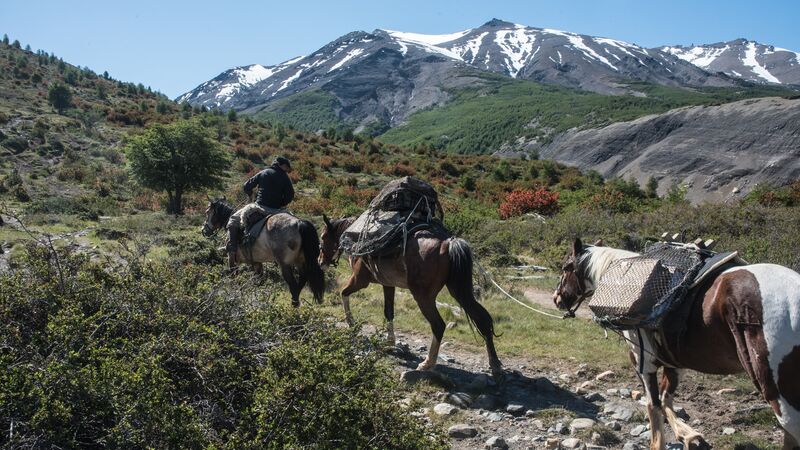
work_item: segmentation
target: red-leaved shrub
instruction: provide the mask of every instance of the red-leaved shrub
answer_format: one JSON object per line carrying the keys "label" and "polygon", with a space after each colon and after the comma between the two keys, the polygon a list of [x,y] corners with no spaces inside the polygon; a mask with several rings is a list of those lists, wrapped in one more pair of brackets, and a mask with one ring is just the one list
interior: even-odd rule
{"label": "red-leaved shrub", "polygon": [[551,192],[544,187],[540,187],[534,190],[516,190],[509,193],[501,204],[498,211],[501,218],[506,219],[522,215],[529,212],[536,212],[545,215],[549,215],[558,211],[558,192]]}

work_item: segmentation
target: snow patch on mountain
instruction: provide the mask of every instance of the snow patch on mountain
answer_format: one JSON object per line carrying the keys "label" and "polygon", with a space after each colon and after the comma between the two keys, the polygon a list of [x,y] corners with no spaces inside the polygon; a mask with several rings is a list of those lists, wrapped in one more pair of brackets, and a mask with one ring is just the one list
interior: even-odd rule
{"label": "snow patch on mountain", "polygon": [[517,25],[515,29],[511,30],[501,30],[496,32],[495,38],[495,42],[500,48],[503,53],[507,57],[506,61],[506,65],[509,75],[516,78],[520,71],[535,54],[534,47],[536,39],[536,35],[527,33],[525,27]]}
{"label": "snow patch on mountain", "polygon": [[690,49],[686,49],[682,47],[664,47],[662,50],[699,67],[706,69],[718,58],[731,48],[727,45],[724,47],[694,47]]}
{"label": "snow patch on mountain", "polygon": [[364,52],[364,48],[357,48],[348,52],[342,60],[341,60],[329,69],[328,72],[331,72],[340,68],[346,63],[352,59],[357,57]]}
{"label": "snow patch on mountain", "polygon": [[764,67],[756,60],[756,53],[757,51],[755,42],[749,42],[745,52],[745,56],[743,61],[744,65],[750,67],[757,76],[769,82],[776,83],[780,83],[780,81],[775,77]]}
{"label": "snow patch on mountain", "polygon": [[490,33],[486,32],[482,32],[479,36],[469,41],[462,45],[457,45],[452,47],[452,51],[459,54],[464,61],[466,56],[469,55],[470,57],[469,63],[472,64],[474,63],[480,51],[484,38]]}
{"label": "snow patch on mountain", "polygon": [[587,56],[593,59],[600,61],[616,71],[618,71],[618,68],[612,64],[609,60],[595,52],[595,51],[586,45],[581,36],[574,33],[571,33],[558,30],[548,29],[543,30],[548,33],[565,37],[570,41],[571,45],[580,50]]}
{"label": "snow patch on mountain", "polygon": [[414,33],[410,33],[387,30],[383,30],[394,38],[402,48],[401,52],[405,56],[407,52],[407,45],[413,45],[431,53],[437,53],[456,60],[463,61],[461,55],[445,48],[438,46],[439,44],[457,39],[472,31],[468,30],[456,33],[444,35],[429,35]]}

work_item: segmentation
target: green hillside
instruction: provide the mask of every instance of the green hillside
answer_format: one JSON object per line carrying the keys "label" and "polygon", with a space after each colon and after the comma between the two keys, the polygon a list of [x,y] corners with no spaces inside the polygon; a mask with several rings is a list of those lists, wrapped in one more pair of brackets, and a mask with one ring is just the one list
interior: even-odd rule
{"label": "green hillside", "polygon": [[719,104],[754,97],[789,95],[794,93],[784,88],[763,86],[691,90],[638,83],[629,86],[638,95],[609,96],[555,86],[490,76],[492,83],[482,89],[466,89],[453,92],[453,100],[443,107],[428,110],[412,115],[406,124],[390,130],[379,137],[382,141],[398,145],[409,146],[423,143],[448,152],[477,154],[495,152],[502,144],[514,142],[518,137],[546,142],[554,136],[571,128],[591,128],[604,126],[615,122],[632,120],[650,114],[662,113],[675,108],[686,106]]}

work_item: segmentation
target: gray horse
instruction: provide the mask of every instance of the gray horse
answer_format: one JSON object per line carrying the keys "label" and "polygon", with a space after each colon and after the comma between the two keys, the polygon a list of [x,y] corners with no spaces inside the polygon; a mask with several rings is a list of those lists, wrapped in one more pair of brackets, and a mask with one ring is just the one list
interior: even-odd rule
{"label": "gray horse", "polygon": [[[288,213],[278,213],[270,217],[255,241],[251,246],[240,246],[235,261],[249,263],[258,270],[263,262],[278,262],[282,275],[289,287],[293,306],[299,306],[299,294],[307,282],[317,303],[322,303],[324,291],[324,274],[318,263],[320,244],[316,229],[312,223],[298,218]],[[223,228],[234,211],[234,207],[223,198],[210,200],[205,213],[206,217],[202,230],[203,236],[210,237]],[[298,279],[294,275],[295,267],[298,271]]]}

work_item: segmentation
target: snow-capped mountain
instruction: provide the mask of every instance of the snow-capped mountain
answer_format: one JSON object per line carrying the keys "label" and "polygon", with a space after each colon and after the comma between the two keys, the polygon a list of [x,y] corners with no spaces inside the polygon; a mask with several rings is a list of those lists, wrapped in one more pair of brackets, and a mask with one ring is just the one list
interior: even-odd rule
{"label": "snow-capped mountain", "polygon": [[628,93],[630,81],[641,81],[674,86],[727,86],[735,84],[734,80],[722,74],[712,74],[671,54],[608,38],[602,38],[555,30],[529,27],[493,19],[480,27],[446,35],[428,35],[379,29],[372,32],[352,32],[326,45],[310,55],[299,57],[275,66],[252,65],[231,69],[177,98],[179,102],[251,112],[256,112],[294,94],[320,90],[336,98],[335,112],[339,117],[363,124],[375,121],[393,127],[417,110],[442,104],[448,100],[452,88],[481,85],[484,81],[481,72],[491,72],[511,77],[567,86],[608,94]]}
{"label": "snow-capped mountain", "polygon": [[667,46],[658,48],[658,50],[674,55],[703,69],[712,72],[721,72],[733,77],[741,78],[752,82],[800,85],[800,53],[743,39],[738,39],[732,41],[713,44],[686,47],[680,46]]}

